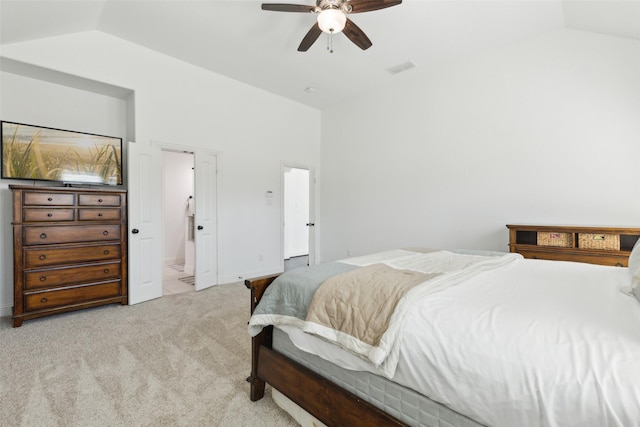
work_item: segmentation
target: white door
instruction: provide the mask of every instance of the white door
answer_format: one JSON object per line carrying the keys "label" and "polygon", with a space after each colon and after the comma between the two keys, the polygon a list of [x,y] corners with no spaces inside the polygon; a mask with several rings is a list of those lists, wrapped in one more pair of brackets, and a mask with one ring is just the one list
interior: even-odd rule
{"label": "white door", "polygon": [[195,172],[194,176],[195,198],[195,213],[194,217],[195,227],[194,239],[195,243],[195,287],[197,291],[217,284],[217,242],[216,233],[217,225],[216,212],[217,159],[215,155],[195,151]]}
{"label": "white door", "polygon": [[162,248],[161,235],[162,231],[161,204],[161,151],[159,147],[129,142],[128,147],[128,225],[129,229],[128,262],[128,287],[129,291],[128,300],[129,304],[135,304],[162,296]]}

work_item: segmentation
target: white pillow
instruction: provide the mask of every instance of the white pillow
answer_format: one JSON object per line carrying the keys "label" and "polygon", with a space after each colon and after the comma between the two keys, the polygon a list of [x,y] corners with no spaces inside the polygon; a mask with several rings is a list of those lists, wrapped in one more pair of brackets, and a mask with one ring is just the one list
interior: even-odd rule
{"label": "white pillow", "polygon": [[629,271],[631,278],[631,288],[634,289],[640,285],[640,238],[634,246],[631,253],[628,261],[628,265]]}

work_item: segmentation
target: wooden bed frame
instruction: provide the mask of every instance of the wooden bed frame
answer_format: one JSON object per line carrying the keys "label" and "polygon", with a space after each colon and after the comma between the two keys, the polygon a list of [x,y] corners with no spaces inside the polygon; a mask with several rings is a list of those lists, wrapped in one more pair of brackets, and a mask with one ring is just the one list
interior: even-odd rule
{"label": "wooden bed frame", "polygon": [[[250,384],[250,397],[253,402],[264,397],[265,383],[269,384],[312,415],[329,426],[407,426],[402,422],[303,366],[272,349],[273,326],[268,326],[258,335],[252,338],[252,356],[251,375],[246,379]],[[640,237],[640,228],[508,225],[510,232],[510,251],[521,253],[524,257],[568,261],[573,261],[614,266],[627,266],[630,253],[635,243]],[[280,274],[245,280],[245,284],[251,291],[251,314],[268,287]],[[598,234],[617,237],[619,244],[614,248],[598,249],[581,247],[579,238],[584,234],[591,236]],[[550,232],[571,234],[566,247],[540,245],[537,241],[537,234]]]}
{"label": "wooden bed frame", "polygon": [[[407,426],[402,422],[296,362],[272,349],[272,340],[273,326],[268,326],[259,334],[252,338],[252,351],[251,374],[247,379],[250,384],[250,399],[255,402],[263,397],[267,383],[328,426],[351,426],[355,427],[384,426]],[[280,274],[245,280],[245,284],[251,291],[251,313],[253,313],[265,290]]]}

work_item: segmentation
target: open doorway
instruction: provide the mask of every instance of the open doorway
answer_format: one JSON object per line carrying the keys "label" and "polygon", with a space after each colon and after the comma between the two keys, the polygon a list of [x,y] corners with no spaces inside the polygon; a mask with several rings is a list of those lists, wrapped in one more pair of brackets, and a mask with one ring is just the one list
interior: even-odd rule
{"label": "open doorway", "polygon": [[[162,275],[164,255],[163,208],[164,202],[173,200],[163,195],[165,171],[175,169],[173,164],[163,169],[163,151],[193,153],[193,196],[195,208],[194,217],[195,232],[194,239],[194,273],[195,279],[194,290],[199,291],[218,284],[217,212],[218,200],[217,159],[220,154],[211,151],[152,141],[150,145],[128,142],[128,175],[129,187],[128,214],[130,231],[128,248],[129,268],[129,304],[136,304],[162,296]],[[175,204],[184,208],[188,204],[176,199]]]}
{"label": "open doorway", "polygon": [[194,264],[195,260],[194,229],[194,153],[162,150],[163,186],[162,203],[163,213],[163,250],[162,296],[167,295],[186,292],[191,292],[195,290]]}
{"label": "open doorway", "polygon": [[310,197],[309,193],[310,185],[310,171],[306,169],[285,166],[283,170],[284,192],[284,218],[283,241],[284,267],[285,271],[309,265],[310,245],[309,237],[310,233],[309,228],[314,225],[310,221]]}

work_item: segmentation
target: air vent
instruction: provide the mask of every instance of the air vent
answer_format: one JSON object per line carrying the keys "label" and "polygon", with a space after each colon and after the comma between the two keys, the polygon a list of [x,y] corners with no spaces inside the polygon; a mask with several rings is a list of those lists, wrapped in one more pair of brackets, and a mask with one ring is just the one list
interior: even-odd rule
{"label": "air vent", "polygon": [[387,72],[393,75],[395,75],[408,70],[416,67],[416,64],[412,61],[408,61],[392,67],[391,67],[387,69]]}

